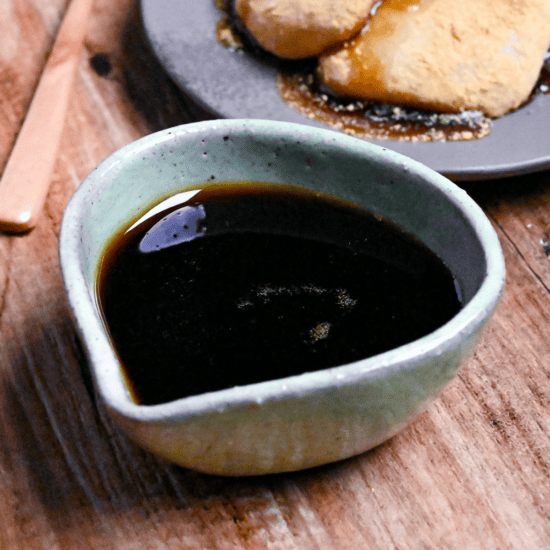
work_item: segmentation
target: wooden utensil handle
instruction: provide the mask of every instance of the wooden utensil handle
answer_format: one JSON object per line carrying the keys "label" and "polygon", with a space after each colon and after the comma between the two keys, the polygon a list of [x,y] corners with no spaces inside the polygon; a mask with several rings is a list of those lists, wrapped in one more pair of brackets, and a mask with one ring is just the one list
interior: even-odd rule
{"label": "wooden utensil handle", "polygon": [[0,230],[12,232],[26,232],[34,227],[43,208],[56,158],[67,109],[68,102],[86,31],[88,18],[93,0],[73,0],[66,14],[45,67],[26,117],[0,182]]}

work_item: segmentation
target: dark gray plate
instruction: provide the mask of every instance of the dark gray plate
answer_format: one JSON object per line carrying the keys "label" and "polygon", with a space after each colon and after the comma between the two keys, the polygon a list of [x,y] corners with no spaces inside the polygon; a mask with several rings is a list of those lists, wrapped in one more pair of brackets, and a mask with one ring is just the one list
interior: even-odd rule
{"label": "dark gray plate", "polygon": [[[187,95],[206,111],[219,118],[249,118],[278,120],[322,127],[326,126],[302,116],[291,109],[280,99],[275,86],[276,72],[273,68],[242,52],[228,50],[218,43],[215,36],[215,28],[220,15],[212,0],[140,0],[144,28],[154,52],[171,77]],[[429,143],[412,143],[389,141],[373,141],[378,144],[413,158],[456,181],[476,180],[523,174],[550,168],[550,95],[540,95],[524,108],[496,120],[491,134],[484,139],[467,142]]]}

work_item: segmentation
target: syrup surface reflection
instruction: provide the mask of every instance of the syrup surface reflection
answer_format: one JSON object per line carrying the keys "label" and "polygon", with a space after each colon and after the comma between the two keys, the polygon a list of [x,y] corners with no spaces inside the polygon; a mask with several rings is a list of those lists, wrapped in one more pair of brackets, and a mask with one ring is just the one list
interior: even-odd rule
{"label": "syrup surface reflection", "polygon": [[200,204],[195,206],[186,206],[178,209],[164,217],[151,228],[144,236],[139,245],[139,250],[144,253],[156,251],[190,241],[205,234],[205,228],[202,224],[206,217],[204,206]]}

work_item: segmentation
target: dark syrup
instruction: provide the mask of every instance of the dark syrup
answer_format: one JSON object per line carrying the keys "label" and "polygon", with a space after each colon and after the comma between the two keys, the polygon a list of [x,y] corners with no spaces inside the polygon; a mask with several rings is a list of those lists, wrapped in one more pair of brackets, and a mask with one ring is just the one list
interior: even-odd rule
{"label": "dark syrup", "polygon": [[114,238],[105,253],[98,277],[98,301],[136,402],[148,405],[168,402],[182,397],[290,376],[353,362],[418,339],[446,323],[461,309],[452,275],[439,258],[425,247],[390,223],[351,204],[311,192],[280,185],[233,185],[205,188],[185,203],[156,215]]}

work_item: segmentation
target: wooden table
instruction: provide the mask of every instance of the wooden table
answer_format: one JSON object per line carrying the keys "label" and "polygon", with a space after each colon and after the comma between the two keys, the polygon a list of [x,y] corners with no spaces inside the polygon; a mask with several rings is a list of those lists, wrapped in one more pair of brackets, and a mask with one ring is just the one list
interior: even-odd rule
{"label": "wooden table", "polygon": [[[507,263],[508,280],[501,304],[476,354],[429,410],[409,428],[375,450],[340,463],[296,473],[244,479],[226,479],[202,475],[170,465],[139,449],[112,424],[80,369],[86,363],[69,312],[58,263],[57,243],[63,210],[77,185],[99,162],[121,146],[148,133],[193,119],[185,100],[145,48],[138,22],[136,0],[96,0],[47,202],[41,222],[28,236],[0,235],[0,549],[260,549],[377,549],[544,550],[550,546],[550,244],[550,172],[465,186],[485,211],[499,235]],[[6,164],[68,0],[1,0],[0,5],[0,171]]]}

